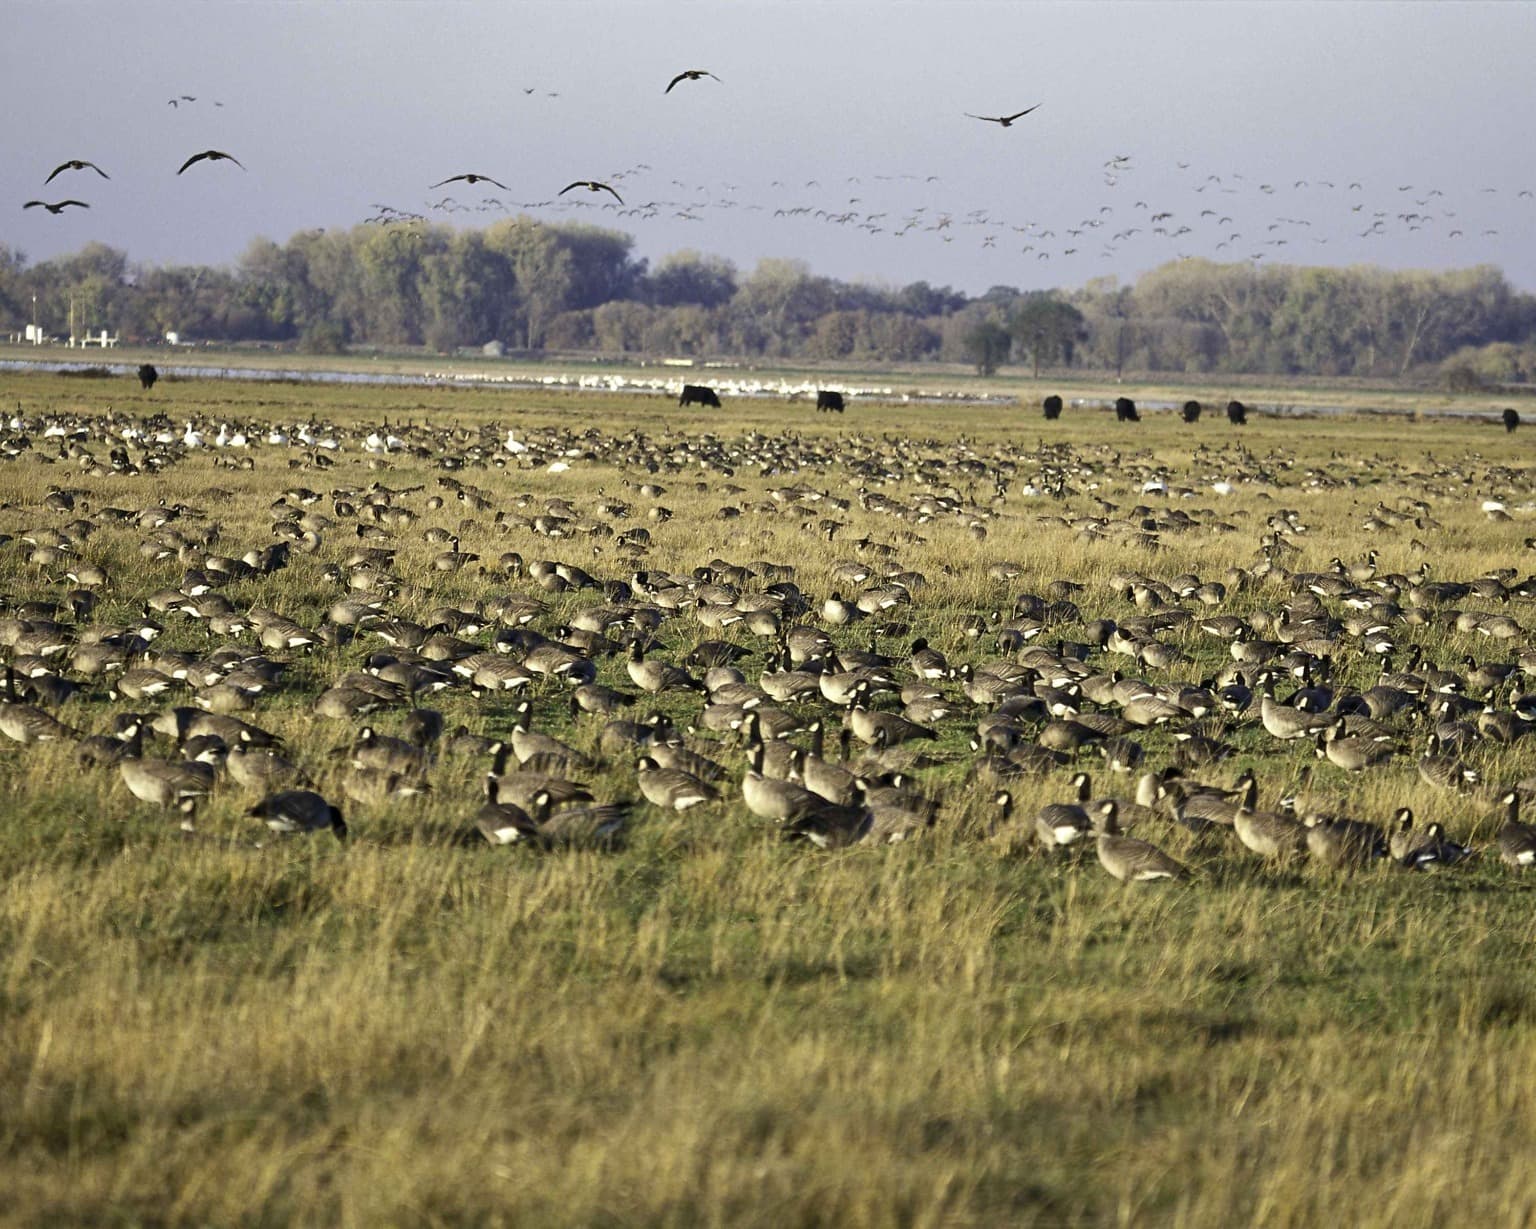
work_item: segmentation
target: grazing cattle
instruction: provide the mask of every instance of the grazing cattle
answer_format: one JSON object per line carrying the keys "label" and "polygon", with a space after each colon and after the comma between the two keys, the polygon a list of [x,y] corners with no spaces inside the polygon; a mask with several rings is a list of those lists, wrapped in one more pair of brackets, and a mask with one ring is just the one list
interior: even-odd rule
{"label": "grazing cattle", "polygon": [[1513,407],[1502,410],[1502,420],[1506,431],[1512,433],[1520,425],[1520,417],[1517,411]]}
{"label": "grazing cattle", "polygon": [[1140,418],[1134,401],[1128,398],[1122,397],[1116,399],[1114,407],[1117,421],[1124,422],[1139,422]]}
{"label": "grazing cattle", "polygon": [[1233,425],[1241,426],[1246,424],[1247,408],[1240,401],[1232,400],[1227,404],[1226,411],[1229,422]]}
{"label": "grazing cattle", "polygon": [[1184,423],[1191,424],[1197,422],[1201,416],[1203,408],[1200,402],[1196,400],[1189,400],[1184,403],[1181,413]]}
{"label": "grazing cattle", "polygon": [[678,403],[681,408],[696,404],[714,408],[721,408],[721,402],[713,389],[707,386],[699,386],[684,384]]}
{"label": "grazing cattle", "polygon": [[845,409],[844,397],[840,392],[829,390],[817,390],[816,410],[819,411],[843,413]]}
{"label": "grazing cattle", "polygon": [[158,372],[152,364],[141,364],[136,372],[144,390],[150,390],[158,379]]}
{"label": "grazing cattle", "polygon": [[1054,394],[1045,398],[1043,402],[1043,412],[1046,420],[1058,420],[1063,410],[1063,402],[1061,397]]}

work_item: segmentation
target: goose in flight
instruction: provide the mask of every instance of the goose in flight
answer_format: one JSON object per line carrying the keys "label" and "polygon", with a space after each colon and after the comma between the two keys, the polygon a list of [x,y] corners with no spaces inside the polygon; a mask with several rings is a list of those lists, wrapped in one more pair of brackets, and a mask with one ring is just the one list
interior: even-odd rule
{"label": "goose in flight", "polygon": [[585,188],[590,192],[606,191],[614,196],[615,200],[622,204],[624,203],[618,193],[609,184],[599,181],[575,181],[560,190],[557,195],[561,195],[575,188],[581,187]]}
{"label": "goose in flight", "polygon": [[243,170],[245,170],[242,163],[232,155],[221,151],[210,149],[194,155],[188,158],[177,171],[178,176],[197,162],[205,160],[214,161],[227,160],[233,162]]}
{"label": "goose in flight", "polygon": [[99,166],[89,160],[71,159],[61,164],[52,171],[45,181],[45,185],[66,170],[77,170],[90,169],[95,171],[103,178],[111,179]]}
{"label": "goose in flight", "polygon": [[994,117],[977,115],[970,113],[965,113],[968,117],[990,122],[996,122],[1005,128],[1010,126],[1017,120],[1029,114],[1041,104],[1036,104],[1031,107],[1011,115]]}
{"label": "goose in flight", "polygon": [[709,77],[717,81],[721,80],[714,74],[706,70],[684,70],[671,79],[663,94],[668,93],[680,82],[685,80],[696,81],[704,77]]}
{"label": "goose in flight", "polygon": [[432,188],[438,188],[453,182],[465,182],[471,185],[481,182],[489,183],[504,191],[510,191],[507,186],[490,176],[471,173],[466,173],[453,176],[430,186]]}
{"label": "goose in flight", "polygon": [[85,202],[73,199],[68,199],[52,203],[39,200],[32,200],[25,203],[23,209],[29,209],[35,207],[44,207],[50,214],[58,215],[67,207],[72,205],[84,208],[91,207]]}

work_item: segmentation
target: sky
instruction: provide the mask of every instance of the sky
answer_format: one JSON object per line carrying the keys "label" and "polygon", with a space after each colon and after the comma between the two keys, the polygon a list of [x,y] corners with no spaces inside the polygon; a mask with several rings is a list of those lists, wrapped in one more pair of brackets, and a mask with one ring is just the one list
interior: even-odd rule
{"label": "sky", "polygon": [[[577,220],[626,232],[652,264],[684,248],[725,257],[746,274],[764,257],[803,260],[814,273],[893,287],[920,280],[961,290],[1073,288],[1107,276],[1125,282],[1181,256],[1254,263],[1444,269],[1494,263],[1522,290],[1536,290],[1536,4],[1521,2],[1052,3],[860,0],[489,0],[259,0],[44,2],[5,0],[0,68],[0,240],[35,263],[100,240],[145,263],[233,265],[252,240],[410,217],[466,228],[521,214],[547,221]],[[43,184],[60,162],[91,159],[111,177],[72,169]],[[606,181],[624,201],[582,189],[559,193],[572,180]],[[187,157],[213,148],[242,162],[202,161],[177,174]],[[430,186],[468,172],[505,184]],[[54,215],[27,200],[88,202]],[[665,89],[686,68],[714,75]],[[972,116],[1007,116],[1037,107],[1008,127]]]}

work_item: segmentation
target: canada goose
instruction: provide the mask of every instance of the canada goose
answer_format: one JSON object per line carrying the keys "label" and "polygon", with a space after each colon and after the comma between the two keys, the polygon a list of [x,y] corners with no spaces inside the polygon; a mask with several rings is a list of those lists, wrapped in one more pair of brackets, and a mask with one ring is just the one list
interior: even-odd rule
{"label": "canada goose", "polygon": [[1317,862],[1338,869],[1354,869],[1367,865],[1375,859],[1388,856],[1390,850],[1379,829],[1367,823],[1312,813],[1305,818],[1308,851]]}
{"label": "canada goose", "polygon": [[643,644],[637,639],[631,643],[628,654],[627,673],[636,686],[651,694],[682,688],[704,692],[703,682],[694,678],[682,668],[652,659],[647,660]]}
{"label": "canada goose", "polygon": [[111,177],[92,161],[81,159],[70,159],[58,165],[45,180],[45,185],[66,170],[80,170],[89,169],[94,171],[105,180]]}
{"label": "canada goose", "polygon": [[1448,839],[1441,824],[1433,822],[1425,828],[1422,841],[1409,851],[1401,861],[1406,868],[1418,870],[1431,869],[1442,865],[1450,866],[1475,856],[1475,851]]}
{"label": "canada goose", "polygon": [[318,793],[305,789],[283,791],[266,796],[248,810],[247,815],[263,819],[269,829],[280,834],[292,834],[331,831],[338,840],[344,840],[348,834],[347,826],[339,809],[329,803]]}
{"label": "canada goose", "polygon": [[1362,736],[1346,736],[1344,722],[1340,720],[1317,737],[1316,750],[1318,755],[1325,757],[1332,763],[1351,772],[1361,771],[1383,763],[1395,754],[1395,749],[1390,743]]}
{"label": "canada goose", "polygon": [[663,768],[651,756],[642,756],[637,762],[637,782],[642,794],[654,805],[681,812],[693,806],[714,801],[719,797],[719,791],[712,785],[680,770]]}
{"label": "canada goose", "polygon": [[985,116],[965,113],[967,117],[990,122],[995,122],[1005,128],[1011,126],[1014,122],[1038,109],[1041,104],[1035,105],[1013,114],[1001,116]]}
{"label": "canada goose", "polygon": [[1311,737],[1333,724],[1333,718],[1280,704],[1267,694],[1262,694],[1261,699],[1261,719],[1265,730],[1275,738],[1287,740]]}
{"label": "canada goose", "polygon": [[804,840],[820,849],[842,848],[858,844],[870,836],[874,820],[871,810],[861,806],[839,807],[828,804],[820,809],[810,812],[788,822],[784,830],[785,840]]}
{"label": "canada goose", "polygon": [[403,773],[419,772],[426,767],[428,757],[421,747],[401,739],[379,734],[370,726],[364,726],[347,753],[349,763],[355,768],[375,768],[390,772]]}
{"label": "canada goose", "polygon": [[1109,800],[1096,808],[1096,851],[1099,862],[1112,876],[1123,883],[1150,882],[1160,880],[1183,880],[1189,878],[1189,870],[1151,843],[1120,834],[1116,804]]}
{"label": "canada goose", "polygon": [[430,792],[431,786],[419,777],[382,767],[351,765],[341,778],[342,791],[350,801],[363,805],[375,805],[420,797]]}
{"label": "canada goose", "polygon": [[584,188],[593,193],[605,191],[611,194],[621,206],[624,202],[615,189],[605,182],[592,180],[574,181],[561,189],[557,195],[561,195],[579,187]]}
{"label": "canada goose", "polygon": [[530,729],[531,706],[526,700],[519,703],[515,711],[515,722],[508,739],[514,755],[520,763],[526,764],[536,755],[552,756],[572,766],[589,767],[593,764],[589,756],[568,744],[549,735]]}
{"label": "canada goose", "polygon": [[[500,784],[494,771],[485,778],[484,787],[485,801],[474,817],[475,828],[493,845],[505,845],[528,839],[537,839],[537,825],[526,809],[500,797]],[[538,793],[533,800],[536,808],[542,811],[550,805],[547,794]]]}
{"label": "canada goose", "polygon": [[1501,860],[1520,871],[1536,863],[1536,828],[1519,820],[1519,792],[1511,790],[1501,798],[1506,810],[1505,819],[1497,834],[1497,842]]}
{"label": "canada goose", "polygon": [[683,81],[697,81],[705,77],[719,81],[715,74],[706,70],[684,70],[673,77],[665,89],[663,94],[668,94],[679,83]]}
{"label": "canada goose", "polygon": [[529,839],[543,849],[570,848],[608,848],[620,838],[631,809],[629,801],[569,807],[549,814],[547,805],[535,807],[536,829]]}
{"label": "canada goose", "polygon": [[826,622],[835,626],[842,626],[863,619],[865,614],[856,603],[845,600],[840,592],[834,591],[824,602],[820,610],[821,618]]}
{"label": "canada goose", "polygon": [[1091,779],[1087,773],[1076,773],[1071,780],[1076,799],[1076,803],[1050,803],[1041,807],[1034,820],[1035,833],[1040,843],[1050,848],[1060,848],[1076,843],[1091,830],[1091,820],[1086,808],[1091,795]]}
{"label": "canada goose", "polygon": [[1417,770],[1420,778],[1429,784],[1438,788],[1455,791],[1462,791],[1479,783],[1480,775],[1476,770],[1468,767],[1454,756],[1443,754],[1441,737],[1433,731],[1429,736],[1425,752],[1417,761]]}
{"label": "canada goose", "polygon": [[1307,849],[1307,829],[1301,822],[1281,812],[1258,811],[1253,809],[1248,801],[1256,796],[1256,784],[1245,792],[1244,801],[1232,815],[1232,826],[1235,834],[1245,847],[1264,858],[1286,860],[1303,856]]}
{"label": "canada goose", "polygon": [[201,761],[148,759],[142,758],[144,725],[136,719],[124,732],[128,742],[128,749],[118,763],[119,774],[130,792],[139,800],[163,807],[178,807],[187,799],[201,799],[210,793],[214,785],[215,771],[211,765]]}
{"label": "canada goose", "polygon": [[66,208],[72,206],[89,209],[89,204],[79,200],[70,198],[55,202],[47,202],[35,199],[27,202],[23,205],[23,210],[35,207],[44,207],[50,214],[59,215]]}
{"label": "canada goose", "polygon": [[483,181],[491,184],[504,191],[511,191],[505,184],[489,176],[471,173],[465,173],[449,177],[444,180],[429,186],[429,190],[439,188],[454,182],[464,182],[473,185]]}
{"label": "canada goose", "polygon": [[749,810],[760,817],[782,823],[788,823],[827,807],[835,806],[797,782],[765,775],[763,768],[764,744],[757,742],[750,749],[750,765],[743,777],[741,788],[742,796]]}
{"label": "canada goose", "polygon": [[[808,789],[829,801],[842,805],[850,805],[857,799],[856,777],[844,764],[827,760],[823,754],[823,728],[821,722],[812,722],[812,746],[810,752],[798,751],[793,763],[795,773]],[[842,740],[845,753],[849,732],[844,731]]]}
{"label": "canada goose", "polygon": [[288,786],[306,786],[308,782],[304,773],[297,765],[271,748],[254,748],[243,742],[237,742],[229,747],[225,763],[226,773],[238,784],[248,789],[271,790]]}
{"label": "canada goose", "polygon": [[1257,783],[1252,771],[1245,771],[1236,784],[1239,800],[1235,801],[1224,791],[1201,788],[1179,775],[1165,779],[1160,788],[1160,797],[1175,822],[1197,833],[1207,831],[1212,825],[1233,826],[1238,811],[1245,808],[1250,811],[1257,810]]}
{"label": "canada goose", "polygon": [[195,163],[206,160],[211,161],[227,160],[233,162],[243,170],[247,169],[234,156],[219,150],[210,149],[190,156],[177,171],[178,176]]}
{"label": "canada goose", "polygon": [[950,678],[950,670],[944,655],[931,647],[926,639],[919,637],[912,642],[908,662],[915,675],[920,679],[936,680]]}
{"label": "canada goose", "polygon": [[17,693],[14,666],[6,666],[4,695],[0,695],[0,733],[18,743],[27,744],[50,741],[74,741],[81,738],[81,733],[64,725],[42,709],[31,704],[22,702]]}
{"label": "canada goose", "polygon": [[[867,745],[896,746],[902,743],[919,739],[936,740],[939,736],[933,729],[918,724],[898,714],[866,708],[856,701],[847,713],[847,722],[856,737]],[[856,696],[861,700],[868,689],[862,685]]]}

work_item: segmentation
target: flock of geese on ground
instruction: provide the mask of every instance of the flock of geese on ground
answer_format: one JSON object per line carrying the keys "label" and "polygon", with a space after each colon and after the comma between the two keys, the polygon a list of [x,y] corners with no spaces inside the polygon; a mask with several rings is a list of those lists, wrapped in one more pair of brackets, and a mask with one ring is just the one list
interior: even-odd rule
{"label": "flock of geese on ground", "polygon": [[[0,735],[22,748],[53,744],[197,833],[209,797],[236,792],[247,815],[275,833],[348,833],[344,813],[407,814],[427,795],[461,804],[462,834],[500,846],[613,847],[648,808],[763,819],[789,839],[828,849],[905,842],[938,825],[1055,853],[1093,847],[1105,871],[1128,883],[1188,877],[1184,859],[1205,865],[1231,845],[1262,859],[1360,868],[1382,858],[1415,869],[1460,863],[1476,851],[1405,807],[1388,818],[1353,814],[1327,791],[1340,777],[1410,762],[1432,794],[1505,814],[1494,845],[1510,867],[1536,862],[1536,832],[1518,814],[1535,783],[1501,777],[1536,718],[1536,655],[1517,616],[1536,590],[1512,568],[1443,581],[1430,565],[1389,573],[1377,555],[1301,571],[1307,521],[1273,494],[1355,489],[1362,536],[1412,550],[1440,528],[1431,499],[1518,482],[1516,470],[1465,460],[1404,464],[1359,456],[1329,473],[1280,450],[1200,446],[1176,469],[1130,449],[1042,442],[1036,448],[894,435],[473,427],[407,420],[370,427],[194,422],[120,412],[43,416],[19,410],[0,435],[0,470],[42,498],[0,505],[5,673]],[[1008,545],[1052,535],[1060,555],[1136,560],[1095,580],[1052,578],[1008,557]],[[1174,540],[1216,543],[1232,536],[1253,543],[1252,562],[1203,576],[1161,563]],[[829,565],[756,557],[748,548],[773,526],[828,545]],[[281,470],[289,481],[257,524],[237,513],[242,472]],[[648,559],[707,520],[710,558],[674,572]],[[1217,784],[1224,762],[1279,756],[1290,770],[1270,804],[1255,771]],[[196,504],[156,498],[168,470],[214,462]],[[1271,494],[1269,512],[1228,511],[1211,492],[1235,476]],[[581,498],[529,492],[581,467],[604,476]],[[1414,496],[1367,503],[1378,479],[1401,479]],[[1067,795],[1015,816],[1016,797]],[[934,593],[981,595],[966,609]]]}

